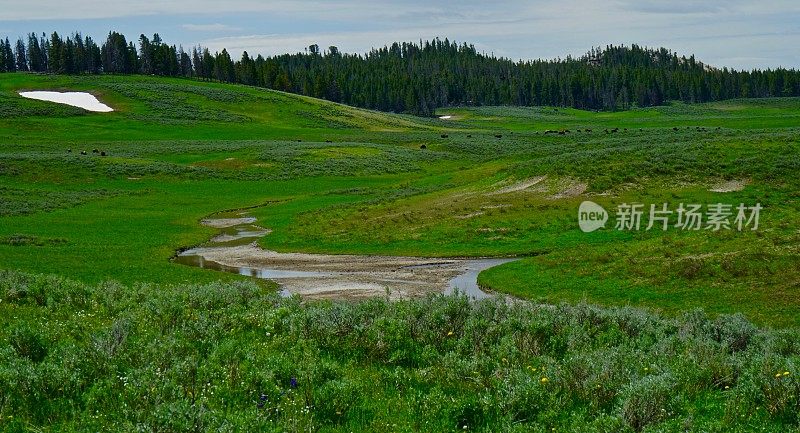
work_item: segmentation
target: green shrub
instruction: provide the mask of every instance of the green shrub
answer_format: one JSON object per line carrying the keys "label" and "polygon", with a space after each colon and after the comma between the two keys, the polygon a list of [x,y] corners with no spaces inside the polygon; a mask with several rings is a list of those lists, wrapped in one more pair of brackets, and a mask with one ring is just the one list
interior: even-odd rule
{"label": "green shrub", "polygon": [[633,383],[623,390],[620,412],[627,425],[636,431],[641,431],[650,425],[673,416],[671,405],[674,391],[676,387],[675,378],[668,374],[662,374],[653,376],[647,376]]}
{"label": "green shrub", "polygon": [[9,342],[11,346],[15,351],[18,356],[26,358],[35,363],[39,363],[47,356],[48,350],[47,344],[40,331],[27,324],[20,324],[12,328],[9,334]]}

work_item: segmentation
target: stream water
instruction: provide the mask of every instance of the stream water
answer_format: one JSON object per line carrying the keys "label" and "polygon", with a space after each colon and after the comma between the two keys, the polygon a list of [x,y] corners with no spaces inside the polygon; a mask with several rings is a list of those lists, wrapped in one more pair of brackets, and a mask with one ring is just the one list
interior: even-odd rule
{"label": "stream water", "polygon": [[[348,284],[356,287],[371,284],[375,286],[390,286],[396,284],[409,284],[415,287],[429,285],[428,291],[437,291],[449,294],[459,292],[477,300],[492,296],[481,289],[477,283],[478,274],[486,269],[516,260],[512,258],[442,259],[407,258],[415,263],[407,265],[381,262],[386,257],[374,256],[376,263],[368,263],[373,256],[354,256],[362,266],[366,261],[370,266],[369,271],[359,270],[357,266],[351,267],[346,265],[338,268],[328,265],[331,257],[349,257],[307,254],[285,254],[285,256],[303,256],[300,260],[280,261],[278,266],[270,266],[269,262],[258,266],[226,263],[215,258],[244,247],[255,249],[254,241],[268,234],[269,230],[257,226],[251,218],[205,220],[203,224],[220,228],[220,233],[204,245],[183,251],[173,259],[177,263],[258,278],[273,280],[283,287],[281,295],[290,296],[293,292],[285,287],[303,284],[322,284],[337,287],[338,292],[346,297]],[[430,275],[450,275],[449,280],[431,281]],[[224,227],[226,221],[230,221],[230,226]],[[352,282],[358,277],[358,283]],[[272,255],[281,256],[280,252]]]}

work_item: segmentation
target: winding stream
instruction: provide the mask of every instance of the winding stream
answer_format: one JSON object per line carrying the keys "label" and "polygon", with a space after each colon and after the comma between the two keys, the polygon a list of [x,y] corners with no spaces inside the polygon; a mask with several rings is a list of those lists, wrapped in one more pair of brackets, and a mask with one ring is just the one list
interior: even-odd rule
{"label": "winding stream", "polygon": [[450,294],[456,292],[463,293],[475,300],[492,296],[480,289],[477,282],[478,274],[483,270],[516,260],[511,258],[449,259],[435,258],[281,253],[261,249],[257,243],[258,239],[269,234],[270,230],[257,226],[254,218],[241,216],[234,218],[220,218],[203,220],[202,224],[220,229],[219,233],[206,244],[180,252],[173,260],[177,263],[275,281],[280,285],[283,297],[295,294],[313,298],[349,299],[385,295],[396,299],[436,292]]}

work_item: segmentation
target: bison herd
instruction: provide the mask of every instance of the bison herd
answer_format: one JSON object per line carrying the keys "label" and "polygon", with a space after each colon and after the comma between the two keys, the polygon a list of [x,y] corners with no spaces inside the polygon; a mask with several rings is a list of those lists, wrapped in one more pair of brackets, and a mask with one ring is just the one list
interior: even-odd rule
{"label": "bison herd", "polygon": [[[108,155],[106,151],[100,150],[96,148],[91,151],[92,154],[98,154],[103,157],[107,156]],[[88,155],[88,153],[85,149],[79,152],[82,155]],[[72,149],[68,147],[67,152],[68,153],[72,153]]]}
{"label": "bison herd", "polygon": [[[566,135],[572,133],[573,130],[567,129],[556,129],[558,130],[548,129],[543,132],[544,135]],[[629,131],[629,128],[623,128],[616,127],[612,128],[604,128],[603,133],[607,134],[624,133]],[[578,128],[573,131],[577,133],[582,133],[589,134],[593,133],[593,128]],[[697,132],[706,132],[710,130],[709,128],[697,126],[698,127],[694,127]],[[440,137],[444,139],[450,138],[448,134],[441,134]],[[493,136],[499,139],[503,137],[503,135],[498,133]],[[676,132],[680,130],[677,126],[671,129]],[[467,134],[465,138],[472,138],[472,134]],[[716,127],[715,130],[719,131],[722,127]],[[686,127],[687,131],[693,128],[691,127]],[[643,131],[643,128],[638,128],[638,131]],[[537,130],[534,134],[540,134]],[[427,147],[421,146],[422,150]]]}

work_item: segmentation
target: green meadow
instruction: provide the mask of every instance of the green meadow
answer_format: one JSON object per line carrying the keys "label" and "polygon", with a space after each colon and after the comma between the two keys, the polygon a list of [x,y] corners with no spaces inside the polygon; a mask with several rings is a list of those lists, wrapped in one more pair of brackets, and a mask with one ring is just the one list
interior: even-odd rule
{"label": "green meadow", "polygon": [[[800,339],[800,98],[759,99],[602,112],[546,107],[455,107],[438,111],[445,119],[381,113],[264,89],[191,80],[140,76],[64,76],[1,74],[0,85],[0,427],[9,431],[465,431],[797,431],[800,411]],[[259,240],[262,247],[282,252],[401,255],[436,257],[517,257],[521,259],[483,272],[478,279],[484,288],[532,302],[513,305],[438,296],[423,301],[311,302],[276,297],[275,284],[170,262],[178,250],[204,243],[217,232],[199,221],[220,211],[245,209],[272,233]],[[758,230],[614,230],[612,219],[604,229],[585,234],[578,228],[578,205],[593,200],[613,214],[619,204],[741,204],[763,206]],[[97,113],[17,96],[24,90],[90,91],[116,111]]]}
{"label": "green meadow", "polygon": [[[378,113],[262,89],[176,79],[118,76],[74,77],[7,74],[0,81],[0,171],[2,176],[0,246],[4,269],[64,275],[88,282],[192,282],[231,277],[169,263],[176,249],[201,243],[214,233],[197,222],[214,212],[245,207],[274,233],[262,239],[263,246],[280,251],[437,256],[519,256],[528,258],[484,272],[480,282],[488,288],[529,299],[653,307],[671,314],[699,307],[711,313],[741,312],[757,323],[780,326],[800,324],[798,289],[798,186],[800,99],[744,100],[598,113],[568,109],[489,107],[443,109],[439,114],[453,116],[445,120]],[[763,204],[759,231],[619,231],[609,228],[585,235],[577,227],[577,205],[588,198],[612,212],[621,203],[668,204]],[[92,114],[71,107],[20,98],[16,91],[37,89],[90,90],[118,111]],[[744,190],[718,193],[708,191],[724,181],[744,181]],[[541,177],[540,183],[523,189],[513,187]],[[544,134],[548,130],[571,130],[565,134]]]}

